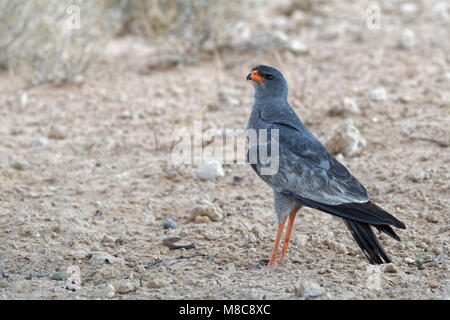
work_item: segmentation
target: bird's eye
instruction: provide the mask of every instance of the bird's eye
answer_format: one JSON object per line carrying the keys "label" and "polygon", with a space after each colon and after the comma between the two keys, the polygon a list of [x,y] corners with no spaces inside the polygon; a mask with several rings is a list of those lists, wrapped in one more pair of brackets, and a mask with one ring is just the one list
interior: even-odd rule
{"label": "bird's eye", "polygon": [[275,79],[273,78],[275,77],[269,74],[266,74],[264,77],[269,80]]}

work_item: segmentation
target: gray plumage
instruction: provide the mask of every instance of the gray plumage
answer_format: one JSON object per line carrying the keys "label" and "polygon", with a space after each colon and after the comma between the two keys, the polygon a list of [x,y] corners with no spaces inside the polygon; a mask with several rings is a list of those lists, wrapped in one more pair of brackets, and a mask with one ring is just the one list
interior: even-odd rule
{"label": "gray plumage", "polygon": [[[372,225],[394,238],[400,240],[389,225],[405,228],[403,223],[370,201],[366,189],[311,133],[303,124],[287,101],[287,84],[282,74],[276,69],[266,66],[258,66],[251,71],[257,70],[263,81],[252,81],[255,88],[255,100],[250,117],[247,128],[256,130],[265,129],[269,132],[274,129],[278,129],[279,139],[278,144],[270,143],[270,133],[267,142],[269,152],[272,146],[278,148],[279,156],[279,170],[274,174],[266,175],[261,172],[265,165],[257,161],[250,162],[253,169],[274,191],[276,217],[280,224],[292,211],[293,205],[288,202],[292,202],[299,206],[305,206],[315,208],[343,218],[355,239],[371,263],[391,262],[369,225]],[[260,145],[252,145],[249,149],[259,149]],[[250,74],[247,79],[252,79]]]}

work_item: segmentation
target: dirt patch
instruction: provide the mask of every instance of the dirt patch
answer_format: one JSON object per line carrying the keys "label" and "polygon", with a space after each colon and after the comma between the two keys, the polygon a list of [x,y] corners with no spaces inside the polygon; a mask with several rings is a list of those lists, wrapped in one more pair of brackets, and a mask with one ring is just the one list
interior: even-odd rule
{"label": "dirt patch", "polygon": [[[369,31],[357,16],[362,8],[336,9],[340,16],[306,28],[300,39],[309,47],[309,54],[296,54],[286,50],[271,51],[221,52],[219,65],[216,59],[178,68],[146,71],[146,63],[155,57],[150,46],[144,55],[128,49],[134,38],[115,39],[107,48],[115,53],[90,70],[83,85],[57,87],[43,84],[20,92],[6,72],[0,73],[0,271],[0,299],[230,299],[300,299],[310,290],[315,299],[448,299],[450,294],[448,266],[450,152],[448,148],[450,121],[450,47],[448,29],[429,15],[432,5],[427,3],[427,7],[411,24],[386,11],[381,30]],[[371,267],[342,222],[330,215],[306,208],[297,216],[286,262],[275,269],[265,267],[261,260],[269,257],[275,236],[272,191],[254,173],[248,165],[224,165],[224,177],[205,181],[197,178],[197,165],[174,165],[170,163],[171,134],[176,127],[189,127],[195,119],[203,121],[203,129],[245,128],[253,100],[253,88],[244,80],[251,67],[261,63],[277,66],[286,76],[290,85],[289,101],[308,128],[324,142],[336,128],[350,117],[367,144],[358,156],[339,158],[367,188],[372,200],[406,223],[407,229],[398,231],[402,242],[378,235],[396,266]],[[417,38],[414,47],[398,48],[397,39],[404,23],[413,29]],[[220,213],[219,218],[192,218],[192,208],[200,203],[209,203]],[[195,248],[172,250],[161,242],[167,236],[182,236],[181,243],[195,243]],[[358,105],[358,113],[332,113],[333,109],[346,96]],[[175,228],[162,228],[169,218],[176,223]],[[381,87],[385,89],[385,97],[371,93]]]}

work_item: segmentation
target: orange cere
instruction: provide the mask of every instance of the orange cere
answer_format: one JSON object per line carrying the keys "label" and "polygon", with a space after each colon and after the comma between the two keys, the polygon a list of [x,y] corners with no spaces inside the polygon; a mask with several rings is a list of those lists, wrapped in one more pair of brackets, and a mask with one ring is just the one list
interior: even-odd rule
{"label": "orange cere", "polygon": [[251,72],[252,78],[252,80],[258,82],[265,83],[264,78],[259,74],[258,70],[255,70]]}

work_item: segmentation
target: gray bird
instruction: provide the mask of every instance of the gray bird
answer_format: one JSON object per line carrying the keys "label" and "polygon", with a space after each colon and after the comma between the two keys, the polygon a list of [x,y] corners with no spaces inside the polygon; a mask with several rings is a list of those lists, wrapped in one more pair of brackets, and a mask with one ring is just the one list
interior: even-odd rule
{"label": "gray bird", "polygon": [[[255,100],[248,123],[247,130],[257,131],[257,142],[249,146],[247,159],[254,171],[273,189],[275,214],[278,225],[278,230],[269,265],[281,263],[286,256],[293,224],[297,211],[303,206],[317,209],[342,218],[359,246],[371,264],[391,263],[390,258],[372,230],[371,225],[395,239],[401,240],[390,226],[405,229],[405,225],[389,213],[370,201],[365,188],[310,132],[303,124],[287,101],[288,87],[283,75],[277,69],[267,66],[261,65],[254,68],[246,78],[251,81],[255,89]],[[276,172],[263,172],[268,166],[266,159],[262,159],[262,149],[266,150],[267,156],[276,155],[278,164]],[[286,220],[289,216],[289,220],[280,257],[277,261],[278,248]],[[261,132],[266,132],[267,140],[261,139]],[[278,131],[278,141],[272,139]]]}

